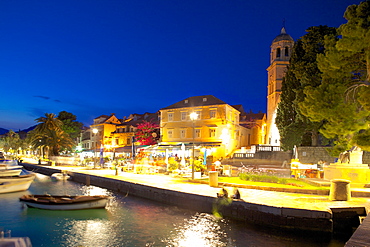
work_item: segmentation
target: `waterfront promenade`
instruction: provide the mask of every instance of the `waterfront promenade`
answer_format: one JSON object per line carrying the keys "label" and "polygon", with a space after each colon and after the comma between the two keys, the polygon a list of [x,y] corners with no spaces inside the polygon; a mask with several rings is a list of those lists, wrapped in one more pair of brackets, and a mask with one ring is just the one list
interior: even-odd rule
{"label": "waterfront promenade", "polygon": [[[281,192],[277,191],[273,188],[269,188],[268,190],[252,189],[243,188],[237,185],[232,186],[225,186],[231,196],[234,187],[238,187],[241,197],[243,201],[276,207],[286,207],[290,208],[326,211],[330,208],[349,207],[355,207],[359,206],[370,207],[370,188],[352,188],[351,191],[362,193],[361,197],[352,196],[351,200],[347,201],[330,201],[328,195],[316,195],[296,192],[301,189],[298,186],[294,193]],[[167,175],[159,174],[137,174],[130,172],[120,172],[115,176],[115,170],[107,169],[87,169],[84,167],[58,166],[43,166],[62,171],[76,172],[91,175],[115,179],[165,189],[211,197],[215,197],[222,187],[221,182],[218,187],[210,187],[207,183],[201,183],[195,179],[193,183],[187,179],[181,179]],[[290,188],[293,192],[296,189]]]}
{"label": "waterfront promenade", "polygon": [[[324,195],[297,193],[278,192],[271,188],[267,190],[251,189],[239,187],[241,196],[241,200],[233,201],[234,206],[231,210],[223,212],[226,216],[235,216],[239,218],[245,217],[251,219],[252,222],[263,224],[269,222],[273,226],[285,224],[292,228],[312,230],[307,228],[311,226],[316,229],[323,228],[329,228],[321,230],[330,232],[330,222],[332,222],[332,210],[354,208],[365,208],[367,212],[370,207],[369,201],[370,197],[370,188],[352,189],[353,194],[351,200],[347,201],[330,201],[328,195]],[[132,188],[136,185],[141,187],[151,188],[143,194],[167,194],[163,198],[169,201],[168,196],[175,198],[176,193],[188,195],[183,201],[174,199],[171,202],[175,204],[186,206],[190,203],[199,204],[212,200],[213,201],[217,200],[216,196],[222,186],[212,187],[205,183],[201,183],[197,180],[193,181],[186,179],[181,179],[161,174],[137,174],[130,172],[120,172],[115,176],[115,170],[107,169],[87,169],[83,167],[51,166],[40,166],[32,164],[28,166],[24,164],[27,169],[39,172],[37,169],[52,169],[52,172],[65,170],[68,174],[77,177],[85,176],[83,180],[94,185],[93,180],[98,178],[101,184],[106,184],[109,189],[115,186],[115,181],[127,184],[119,190],[124,193],[130,193],[141,196],[139,191],[134,189],[124,190],[128,185]],[[233,186],[225,186],[230,195],[233,190]],[[150,199],[151,195],[143,196]],[[251,211],[250,215],[244,211]],[[158,195],[155,199],[159,202]],[[361,197],[353,196],[354,195],[361,195]],[[90,177],[87,181],[86,176]],[[199,198],[205,198],[203,201]]]}

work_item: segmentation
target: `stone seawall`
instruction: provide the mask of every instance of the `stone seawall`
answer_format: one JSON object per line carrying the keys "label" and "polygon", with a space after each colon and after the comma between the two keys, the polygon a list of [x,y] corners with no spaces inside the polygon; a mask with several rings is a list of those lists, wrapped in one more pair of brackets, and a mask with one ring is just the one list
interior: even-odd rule
{"label": "stone seawall", "polygon": [[[139,197],[200,212],[212,213],[217,212],[224,217],[239,221],[249,222],[261,225],[280,228],[328,233],[333,232],[332,213],[325,211],[320,211],[270,206],[246,202],[242,200],[229,200],[171,190],[170,188],[159,188],[142,184],[82,173],[72,171],[68,171],[68,175],[71,176],[73,181],[89,185],[93,185],[105,188],[121,193]],[[28,170],[47,175],[61,171],[50,167],[41,167],[36,165],[22,164]]]}

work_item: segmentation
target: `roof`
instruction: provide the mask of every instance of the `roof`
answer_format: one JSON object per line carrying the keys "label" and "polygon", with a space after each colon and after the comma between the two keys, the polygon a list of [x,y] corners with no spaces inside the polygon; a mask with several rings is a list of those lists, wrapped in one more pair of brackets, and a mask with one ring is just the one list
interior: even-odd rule
{"label": "roof", "polygon": [[289,41],[293,41],[294,42],[293,38],[288,34],[287,35],[286,31],[284,27],[281,29],[281,33],[277,36],[275,38],[272,42],[273,43],[285,40]]}
{"label": "roof", "polygon": [[217,105],[221,105],[228,104],[223,101],[217,98],[212,95],[205,95],[203,96],[196,96],[190,97],[171,105],[167,107],[161,109],[161,110],[170,109],[182,108],[193,107],[202,106]]}
{"label": "roof", "polygon": [[122,124],[117,125],[120,126],[132,126],[136,127],[139,124],[143,123],[144,121],[153,123],[159,125],[159,123],[158,112],[154,113],[149,113],[147,112],[143,114],[131,114],[129,117],[122,120]]}

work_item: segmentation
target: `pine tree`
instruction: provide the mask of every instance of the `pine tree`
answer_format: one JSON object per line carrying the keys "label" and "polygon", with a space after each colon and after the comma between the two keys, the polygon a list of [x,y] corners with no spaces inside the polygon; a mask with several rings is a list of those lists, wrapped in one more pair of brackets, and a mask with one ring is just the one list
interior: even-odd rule
{"label": "pine tree", "polygon": [[318,131],[322,125],[322,122],[318,122],[312,121],[301,112],[299,105],[305,99],[304,90],[307,86],[316,87],[321,84],[321,73],[317,67],[316,56],[324,52],[324,39],[325,35],[336,36],[336,28],[324,26],[311,27],[306,30],[307,34],[300,38],[294,45],[287,73],[283,79],[281,99],[278,108],[276,123],[279,129],[282,147],[285,150],[292,149],[294,145],[307,145],[318,146]]}
{"label": "pine tree", "polygon": [[309,87],[305,88],[304,92],[306,96],[304,103],[300,105],[304,110],[304,114],[312,121],[320,121],[324,123],[320,131],[323,134],[328,138],[335,138],[337,153],[349,148],[353,145],[357,145],[366,150],[370,150],[369,138],[370,134],[369,126],[370,112],[370,105],[369,98],[370,94],[369,83],[370,59],[370,2],[366,1],[358,5],[353,5],[348,7],[344,16],[347,20],[347,23],[340,26],[338,32],[340,38],[326,37],[325,44],[325,54],[317,55],[318,67],[322,73],[322,82],[320,86],[316,87]]}

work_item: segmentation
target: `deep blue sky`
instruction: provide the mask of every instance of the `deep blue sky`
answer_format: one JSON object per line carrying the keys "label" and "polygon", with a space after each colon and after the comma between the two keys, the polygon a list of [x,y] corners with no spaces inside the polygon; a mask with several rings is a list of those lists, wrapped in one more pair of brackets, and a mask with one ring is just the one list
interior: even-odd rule
{"label": "deep blue sky", "polygon": [[243,0],[30,0],[0,0],[0,83],[1,87],[0,106],[0,127],[15,130],[27,128],[35,124],[35,119],[47,113],[58,113],[64,110],[72,113],[87,126],[93,123],[93,119],[103,114],[115,113],[118,118],[134,113],[153,112],[191,96],[213,95],[229,104],[242,104],[246,110],[266,112],[267,71],[271,42],[280,32],[284,18],[286,30],[295,40],[303,35],[308,27],[322,25],[338,27],[347,21],[342,17],[348,5],[360,4],[360,0],[264,0],[257,1]]}

